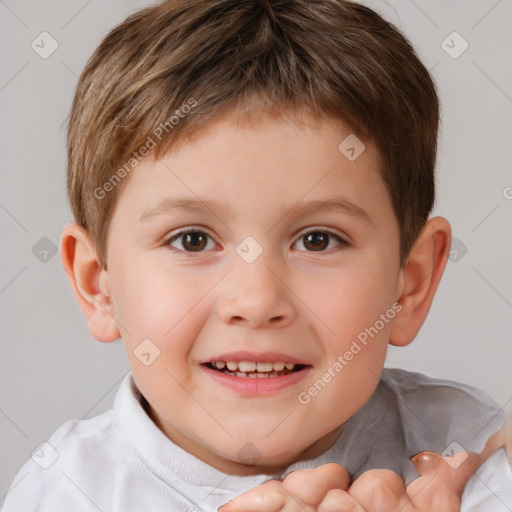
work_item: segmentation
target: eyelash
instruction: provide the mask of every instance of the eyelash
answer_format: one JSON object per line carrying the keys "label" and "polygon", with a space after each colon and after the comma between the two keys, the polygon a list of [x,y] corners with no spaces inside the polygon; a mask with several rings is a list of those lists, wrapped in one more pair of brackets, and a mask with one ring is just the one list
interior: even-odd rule
{"label": "eyelash", "polygon": [[[171,245],[171,243],[191,233],[199,233],[207,236],[210,240],[214,240],[209,234],[202,230],[197,228],[187,228],[174,234],[166,240],[165,245],[173,252],[181,254],[185,254],[189,257],[193,257],[201,254],[205,252],[205,250],[199,251],[187,251],[183,249],[179,249]],[[320,228],[315,228],[305,232],[299,236],[297,240],[294,244],[304,239],[308,234],[317,233],[327,234],[329,237],[329,245],[332,238],[339,244],[337,248],[346,248],[353,245],[341,236],[326,229]],[[303,252],[308,252],[313,253],[317,252],[324,253],[329,253],[333,251],[333,249],[328,250],[314,251],[300,251]]]}

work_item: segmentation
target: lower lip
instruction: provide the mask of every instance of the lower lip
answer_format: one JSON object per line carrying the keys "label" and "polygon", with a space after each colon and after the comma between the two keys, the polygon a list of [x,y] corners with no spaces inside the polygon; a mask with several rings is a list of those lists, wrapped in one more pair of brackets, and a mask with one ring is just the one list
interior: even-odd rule
{"label": "lower lip", "polygon": [[310,367],[306,367],[298,371],[286,375],[274,377],[253,378],[249,377],[239,377],[223,373],[212,369],[206,366],[201,365],[202,370],[208,375],[219,383],[236,391],[239,393],[247,395],[260,395],[272,393],[293,385],[302,380],[307,374]]}

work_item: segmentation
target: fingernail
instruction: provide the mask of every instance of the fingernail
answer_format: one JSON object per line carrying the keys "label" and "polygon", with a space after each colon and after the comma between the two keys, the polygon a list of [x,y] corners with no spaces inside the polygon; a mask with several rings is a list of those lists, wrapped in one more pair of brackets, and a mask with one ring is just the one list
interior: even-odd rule
{"label": "fingernail", "polygon": [[442,457],[434,452],[424,451],[410,458],[416,469],[422,474],[434,471],[438,469],[442,461]]}

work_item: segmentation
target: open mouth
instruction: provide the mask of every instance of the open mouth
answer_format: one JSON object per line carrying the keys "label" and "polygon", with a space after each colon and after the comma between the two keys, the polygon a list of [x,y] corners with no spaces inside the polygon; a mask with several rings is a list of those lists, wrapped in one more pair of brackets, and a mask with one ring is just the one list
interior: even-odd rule
{"label": "open mouth", "polygon": [[297,364],[289,362],[265,362],[243,361],[215,361],[213,362],[204,363],[204,366],[221,373],[233,376],[247,378],[271,378],[280,377],[298,372],[306,367],[306,365]]}

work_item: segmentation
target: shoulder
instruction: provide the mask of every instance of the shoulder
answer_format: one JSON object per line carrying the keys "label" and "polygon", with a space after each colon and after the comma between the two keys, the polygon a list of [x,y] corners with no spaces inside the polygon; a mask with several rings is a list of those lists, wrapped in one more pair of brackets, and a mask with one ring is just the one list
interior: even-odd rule
{"label": "shoulder", "polygon": [[503,426],[506,416],[501,407],[485,393],[476,387],[450,380],[434,378],[421,374],[398,369],[384,369],[379,386],[384,388],[393,395],[396,408],[401,420],[407,444],[411,450],[417,453],[425,449],[442,453],[450,447],[480,453],[490,436],[498,431]]}
{"label": "shoulder", "polygon": [[[40,445],[41,451],[49,454],[55,459],[49,468],[42,467],[45,471],[46,476],[53,472],[45,470],[54,468],[53,471],[64,472],[68,469],[75,468],[80,461],[86,459],[90,461],[93,456],[95,460],[105,461],[111,457],[117,442],[117,438],[114,427],[114,417],[113,410],[109,410],[90,419],[76,420],[70,420],[57,429],[48,440]],[[31,461],[38,465],[38,452],[32,454]]]}
{"label": "shoulder", "polygon": [[[27,512],[52,510],[52,506],[66,501],[66,497],[72,497],[71,503],[80,503],[84,499],[75,483],[76,475],[91,474],[100,467],[107,469],[113,453],[108,446],[112,446],[112,410],[90,419],[68,421],[56,430],[50,437],[35,448],[30,457],[18,472],[5,499],[3,512],[16,512],[22,510]],[[77,510],[88,510],[84,502],[84,507]]]}
{"label": "shoulder", "polygon": [[419,406],[421,410],[428,409],[433,405],[442,407],[444,402],[439,400],[448,400],[447,405],[462,404],[469,407],[476,407],[480,410],[496,412],[501,409],[499,405],[483,391],[473,386],[452,380],[431,377],[421,373],[398,369],[385,368],[382,373],[380,382],[401,401],[412,407]]}
{"label": "shoulder", "polygon": [[[68,510],[87,511],[96,510],[90,501],[96,497],[102,502],[102,496],[96,494],[112,488],[117,469],[122,462],[130,459],[132,452],[130,445],[126,443],[118,428],[115,410],[111,410],[89,419],[68,421],[57,429],[48,439],[35,448],[30,457],[18,472],[11,485],[4,504],[3,512],[34,511],[43,512],[66,509],[66,504],[70,504]],[[116,396],[116,400],[122,399],[124,395],[131,393],[129,379],[125,379]]]}

